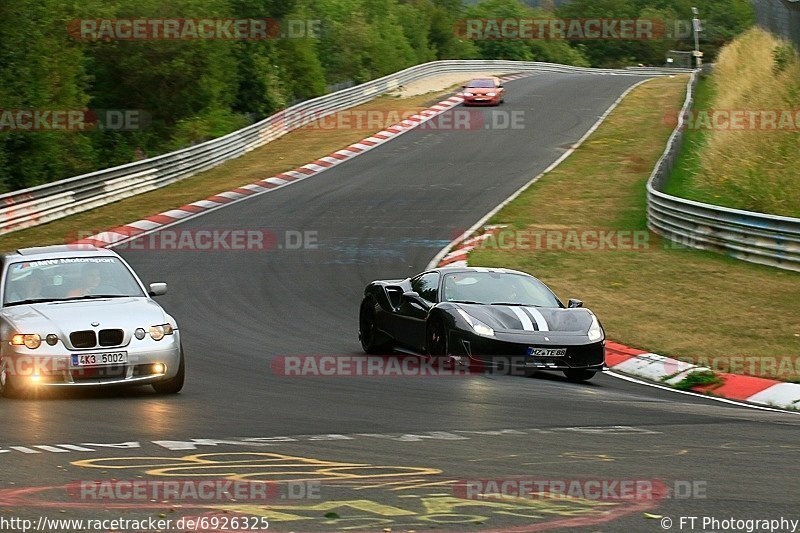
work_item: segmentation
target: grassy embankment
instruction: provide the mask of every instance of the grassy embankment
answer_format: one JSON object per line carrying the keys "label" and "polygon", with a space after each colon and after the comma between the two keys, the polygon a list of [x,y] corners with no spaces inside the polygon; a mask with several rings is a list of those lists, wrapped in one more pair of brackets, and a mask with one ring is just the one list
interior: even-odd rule
{"label": "grassy embankment", "polygon": [[[800,217],[800,172],[800,59],[792,46],[759,29],[752,29],[722,49],[712,75],[701,82],[692,116],[694,126],[687,130],[688,139],[668,186],[667,192],[695,200],[736,208],[795,217]],[[729,112],[745,117],[740,124],[731,123],[731,127],[715,127],[714,120],[725,118]]]}

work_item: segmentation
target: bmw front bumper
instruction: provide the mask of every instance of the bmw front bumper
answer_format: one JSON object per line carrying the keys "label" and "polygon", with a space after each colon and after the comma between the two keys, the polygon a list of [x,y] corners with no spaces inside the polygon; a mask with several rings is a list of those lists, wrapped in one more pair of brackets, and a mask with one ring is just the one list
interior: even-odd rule
{"label": "bmw front bumper", "polygon": [[[126,346],[110,347],[97,347],[90,349],[73,350],[68,348],[61,342],[52,347],[43,342],[36,350],[3,342],[2,368],[19,386],[56,387],[89,387],[149,384],[173,378],[178,372],[181,355],[180,331],[176,328],[172,335],[167,335],[158,342],[147,337],[141,340],[133,339]],[[127,362],[122,364],[90,366],[78,366],[73,364],[73,355],[99,354],[106,352],[127,352]]]}

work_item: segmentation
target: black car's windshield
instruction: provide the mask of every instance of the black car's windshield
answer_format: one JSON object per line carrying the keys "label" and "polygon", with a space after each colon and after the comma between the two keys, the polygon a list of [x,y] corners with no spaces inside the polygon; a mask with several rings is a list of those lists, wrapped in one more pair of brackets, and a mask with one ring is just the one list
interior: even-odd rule
{"label": "black car's windshield", "polygon": [[468,88],[495,88],[495,81],[488,79],[479,79],[470,81],[467,85]]}
{"label": "black car's windshield", "polygon": [[507,305],[516,305],[550,307],[561,307],[560,303],[553,293],[541,282],[532,277],[520,274],[497,272],[464,272],[445,275],[443,290],[443,301],[488,304],[501,303]]}
{"label": "black car's windshield", "polygon": [[8,268],[5,281],[3,305],[13,305],[51,301],[63,301],[107,297],[144,296],[143,292],[128,268],[116,257],[68,257],[62,258],[12,263]]}

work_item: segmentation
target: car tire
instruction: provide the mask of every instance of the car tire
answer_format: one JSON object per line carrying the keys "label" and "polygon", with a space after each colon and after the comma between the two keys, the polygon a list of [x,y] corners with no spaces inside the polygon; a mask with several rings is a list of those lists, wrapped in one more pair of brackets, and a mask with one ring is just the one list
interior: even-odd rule
{"label": "car tire", "polygon": [[185,361],[183,348],[181,344],[180,349],[180,360],[177,374],[172,378],[152,384],[153,389],[160,394],[177,394],[182,390],[185,380]]}
{"label": "car tire", "polygon": [[582,369],[564,370],[565,377],[570,381],[575,382],[584,382],[589,380],[593,378],[596,373],[595,371],[588,370]]}
{"label": "car tire", "polygon": [[448,336],[446,327],[443,321],[437,318],[431,321],[428,325],[426,333],[426,352],[431,357],[446,357],[450,355]]}
{"label": "car tire", "polygon": [[359,313],[359,338],[364,352],[370,355],[386,355],[392,353],[392,344],[389,340],[380,340],[381,335],[376,326],[376,311],[378,304],[373,297],[367,297],[362,302]]}

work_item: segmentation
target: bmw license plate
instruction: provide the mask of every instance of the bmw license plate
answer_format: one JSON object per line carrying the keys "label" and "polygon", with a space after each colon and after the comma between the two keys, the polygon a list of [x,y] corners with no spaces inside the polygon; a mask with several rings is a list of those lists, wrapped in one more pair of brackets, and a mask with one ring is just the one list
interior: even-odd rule
{"label": "bmw license plate", "polygon": [[561,357],[566,356],[567,348],[543,348],[529,347],[527,354],[528,356],[537,357]]}
{"label": "bmw license plate", "polygon": [[128,354],[124,351],[118,352],[95,353],[83,354],[73,354],[71,357],[73,367],[95,366],[112,365],[127,364],[128,360]]}

